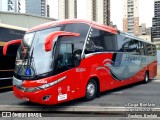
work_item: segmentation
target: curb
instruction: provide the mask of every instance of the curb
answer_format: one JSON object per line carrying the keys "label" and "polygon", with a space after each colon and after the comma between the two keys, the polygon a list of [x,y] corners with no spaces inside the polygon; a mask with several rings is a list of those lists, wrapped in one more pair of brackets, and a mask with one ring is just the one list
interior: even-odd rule
{"label": "curb", "polygon": [[125,107],[107,107],[91,106],[52,106],[54,107],[50,106],[52,107],[48,106],[32,106],[16,105],[0,105],[0,111],[34,111],[41,112],[39,111],[47,112],[51,111],[58,112],[75,112],[73,111],[78,112],[95,112],[93,111],[97,112],[112,111],[126,111]]}
{"label": "curb", "polygon": [[[52,107],[48,106],[32,106],[16,105],[0,105],[0,111],[7,111],[14,112],[14,111],[18,112],[22,112],[26,111],[25,112],[29,111],[40,112],[84,112],[101,113],[117,113],[128,112],[126,111],[131,112],[130,110],[135,108],[133,107],[108,107],[92,106],[66,106],[68,107],[64,106],[56,106]],[[160,108],[152,108],[151,106],[151,112],[158,112],[160,115]],[[140,112],[138,111],[131,111],[134,112]],[[148,111],[144,111],[142,112],[146,112]]]}

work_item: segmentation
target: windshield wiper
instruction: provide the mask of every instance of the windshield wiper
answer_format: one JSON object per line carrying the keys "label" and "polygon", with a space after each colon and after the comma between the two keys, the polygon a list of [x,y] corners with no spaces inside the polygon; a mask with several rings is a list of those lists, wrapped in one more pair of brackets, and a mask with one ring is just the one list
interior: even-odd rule
{"label": "windshield wiper", "polygon": [[[25,76],[25,75],[29,77],[30,75],[30,78],[32,73],[30,72],[33,72],[33,77],[35,75],[35,71],[34,70],[31,66],[33,55],[34,48],[33,48],[30,56],[29,51],[31,49],[28,49],[26,53],[28,53],[23,57],[22,64],[19,68],[18,73],[17,71],[17,75],[19,75],[19,73],[22,68],[23,67],[24,67],[25,73],[26,74],[21,76]],[[27,66],[26,64],[27,61]],[[27,60],[27,58],[28,58],[28,59]]]}
{"label": "windshield wiper", "polygon": [[[23,65],[26,61],[26,58],[27,54],[25,54],[23,57],[21,66],[19,68],[17,74],[18,75]],[[25,53],[28,53],[29,49],[27,49],[27,52]],[[20,52],[20,54],[21,54],[21,53]]]}

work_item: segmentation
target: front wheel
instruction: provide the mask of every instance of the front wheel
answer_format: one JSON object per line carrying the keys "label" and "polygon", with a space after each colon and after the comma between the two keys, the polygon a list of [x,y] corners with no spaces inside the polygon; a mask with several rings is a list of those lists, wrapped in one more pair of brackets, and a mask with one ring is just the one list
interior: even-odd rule
{"label": "front wheel", "polygon": [[149,81],[149,74],[150,73],[146,72],[144,78],[144,83],[148,83]]}
{"label": "front wheel", "polygon": [[89,101],[95,98],[97,93],[97,84],[95,80],[93,79],[89,80],[89,81],[86,87],[86,92],[85,99]]}

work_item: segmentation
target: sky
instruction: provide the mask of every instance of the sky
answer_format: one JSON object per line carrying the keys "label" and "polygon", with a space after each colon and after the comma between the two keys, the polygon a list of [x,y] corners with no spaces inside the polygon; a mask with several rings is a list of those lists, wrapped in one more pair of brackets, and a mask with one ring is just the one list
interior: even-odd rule
{"label": "sky", "polygon": [[[140,24],[145,22],[147,27],[151,27],[152,25],[152,18],[154,15],[154,0],[139,0],[139,16]],[[113,24],[117,25],[118,29],[123,30],[123,0],[110,0],[111,2],[111,21],[113,21]],[[80,19],[86,19],[86,0],[77,0],[77,5],[78,3],[77,10],[77,17]],[[58,18],[58,0],[48,0],[49,3],[51,7],[51,17],[59,19]]]}

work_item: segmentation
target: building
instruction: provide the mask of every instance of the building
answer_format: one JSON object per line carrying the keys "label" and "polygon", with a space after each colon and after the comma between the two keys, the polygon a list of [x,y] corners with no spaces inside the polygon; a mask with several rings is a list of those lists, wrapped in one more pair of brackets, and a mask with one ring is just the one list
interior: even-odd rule
{"label": "building", "polygon": [[151,42],[151,35],[139,35],[138,37],[144,40]]}
{"label": "building", "polygon": [[61,19],[70,19],[77,18],[77,0],[58,0],[58,18]]}
{"label": "building", "polygon": [[45,17],[50,17],[50,7],[47,3],[47,16]]}
{"label": "building", "polygon": [[87,0],[87,19],[89,20],[98,22],[102,24],[110,25],[110,0]]}
{"label": "building", "polygon": [[117,26],[118,25],[113,24],[113,21],[111,21],[110,24],[111,27],[118,29]]}
{"label": "building", "polygon": [[146,25],[147,24],[143,23],[139,26],[139,34],[141,35],[145,35],[146,33]]}
{"label": "building", "polygon": [[26,13],[33,14],[33,15],[37,15],[41,16],[48,17],[50,16],[50,12],[49,14],[50,10],[49,11],[50,8],[47,0],[26,0],[25,4],[26,2]]}
{"label": "building", "polygon": [[151,27],[149,27],[147,28],[145,23],[142,23],[139,27],[139,33],[138,37],[144,40],[146,40],[150,42],[152,41],[151,38]]}
{"label": "building", "polygon": [[160,0],[154,0],[154,16],[152,20],[152,36],[154,43],[158,46],[156,47],[160,48]]}
{"label": "building", "polygon": [[131,33],[129,34],[139,35],[139,0],[123,0],[123,31],[126,32]]}
{"label": "building", "polygon": [[147,28],[145,23],[142,23],[139,27],[139,35],[151,35],[151,27],[149,27]]}
{"label": "building", "polygon": [[[36,26],[40,24],[42,24],[53,21],[56,21],[57,19],[45,17],[35,15],[23,13],[7,12],[0,12],[0,24],[5,24],[15,26],[29,29]],[[18,19],[18,23],[17,21]]]}
{"label": "building", "polygon": [[11,12],[24,13],[25,12],[25,8],[24,5],[25,7],[25,2],[22,2],[25,0],[0,0],[0,11]]}

